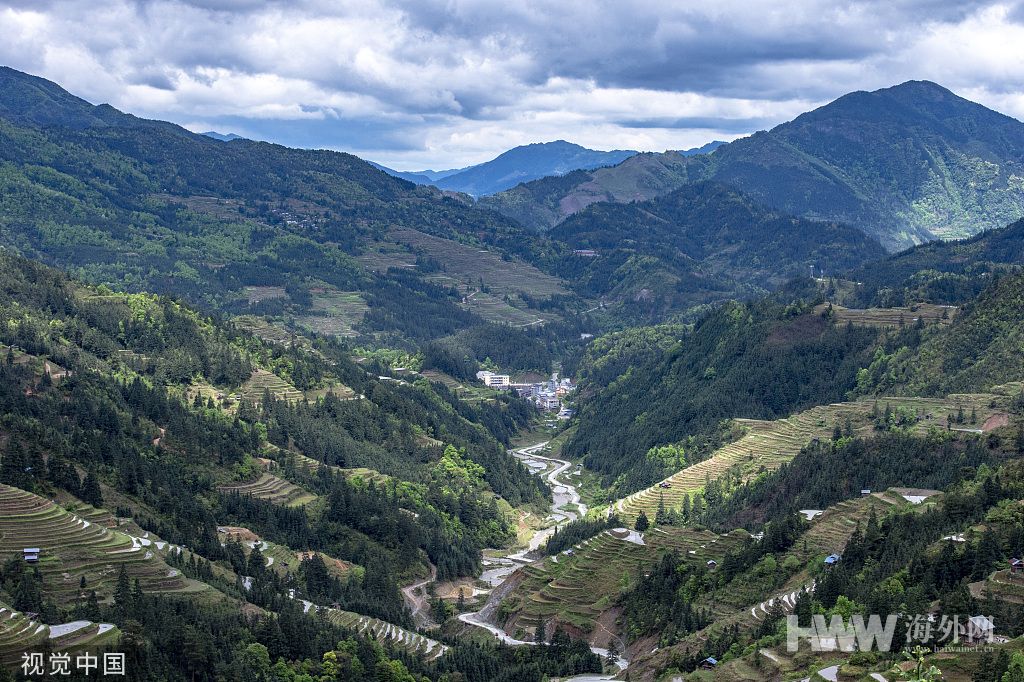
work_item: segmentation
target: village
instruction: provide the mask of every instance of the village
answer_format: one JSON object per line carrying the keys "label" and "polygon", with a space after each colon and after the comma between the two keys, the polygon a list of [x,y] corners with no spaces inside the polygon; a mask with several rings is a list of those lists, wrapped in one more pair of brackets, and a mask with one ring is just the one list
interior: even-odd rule
{"label": "village", "polygon": [[558,373],[553,373],[547,381],[531,383],[520,383],[512,382],[510,375],[494,373],[486,370],[477,372],[476,377],[487,387],[499,390],[513,390],[521,396],[534,404],[539,410],[550,413],[556,413],[557,419],[570,419],[574,413],[564,402],[567,396],[576,388],[571,378],[559,378]]}

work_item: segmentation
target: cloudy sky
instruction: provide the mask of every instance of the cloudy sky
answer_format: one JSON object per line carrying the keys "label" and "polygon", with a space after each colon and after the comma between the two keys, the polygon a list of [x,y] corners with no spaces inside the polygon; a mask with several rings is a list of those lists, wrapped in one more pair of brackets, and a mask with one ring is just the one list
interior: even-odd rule
{"label": "cloudy sky", "polygon": [[1007,114],[1024,119],[1024,1],[888,0],[853,2],[822,0],[593,0],[589,1],[425,0],[0,0],[0,63],[49,78],[94,103],[106,102],[138,115],[174,121],[196,131],[212,129],[299,146],[341,149],[402,169],[457,167],[483,161],[514,145],[564,138],[596,149],[685,149],[715,139],[731,139],[782,122],[851,90],[880,88],[910,79],[928,79]]}

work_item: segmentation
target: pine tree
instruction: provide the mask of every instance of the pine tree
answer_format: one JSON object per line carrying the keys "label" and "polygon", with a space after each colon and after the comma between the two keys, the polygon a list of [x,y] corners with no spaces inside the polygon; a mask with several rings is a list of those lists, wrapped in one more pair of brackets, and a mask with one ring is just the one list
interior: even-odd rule
{"label": "pine tree", "polygon": [[665,525],[668,521],[668,517],[666,511],[663,492],[659,492],[659,505],[656,513],[655,524],[658,525]]}
{"label": "pine tree", "polygon": [[83,483],[81,493],[82,499],[97,508],[102,507],[104,503],[103,498],[98,479],[93,471],[89,471]]}
{"label": "pine tree", "polygon": [[28,488],[28,478],[26,474],[27,463],[24,451],[19,441],[12,437],[8,444],[7,450],[0,461],[0,482],[16,487],[23,488]]}
{"label": "pine tree", "polygon": [[113,597],[115,609],[118,618],[123,620],[133,609],[129,578],[124,564],[122,564],[119,572],[116,586]]}
{"label": "pine tree", "polygon": [[635,530],[641,532],[645,532],[649,528],[650,524],[649,520],[645,512],[641,510],[636,520],[635,525]]}

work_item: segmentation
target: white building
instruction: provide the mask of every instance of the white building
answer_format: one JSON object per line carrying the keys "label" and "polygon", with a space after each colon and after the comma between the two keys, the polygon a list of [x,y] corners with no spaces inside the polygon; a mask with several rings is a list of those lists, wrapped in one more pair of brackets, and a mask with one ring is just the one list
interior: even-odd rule
{"label": "white building", "polygon": [[480,380],[488,387],[500,389],[509,389],[511,384],[509,375],[501,375],[488,371],[484,370],[478,372],[476,376]]}

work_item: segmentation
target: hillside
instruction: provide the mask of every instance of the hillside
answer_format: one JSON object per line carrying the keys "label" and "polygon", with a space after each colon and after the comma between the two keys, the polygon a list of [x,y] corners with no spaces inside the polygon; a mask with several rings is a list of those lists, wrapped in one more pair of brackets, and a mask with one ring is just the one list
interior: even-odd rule
{"label": "hillside", "polygon": [[647,202],[627,204],[596,203],[575,214],[551,230],[549,236],[575,250],[596,252],[592,257],[569,256],[559,264],[559,274],[575,282],[584,296],[620,301],[626,306],[662,313],[733,298],[748,298],[775,288],[790,279],[813,272],[838,272],[886,255],[881,246],[855,228],[792,217],[763,208],[744,195],[718,183],[696,183]]}
{"label": "hillside", "polygon": [[[483,547],[500,547],[512,539],[510,506],[540,502],[546,491],[504,448],[531,415],[525,404],[504,395],[464,404],[440,384],[386,380],[373,362],[360,367],[334,339],[297,339],[289,345],[266,342],[168,299],[146,294],[124,294],[81,284],[43,265],[0,251],[0,509],[0,602],[37,620],[11,612],[17,628],[5,631],[0,660],[10,665],[12,651],[49,639],[58,644],[116,643],[121,631],[129,632],[134,679],[233,679],[250,646],[288,668],[343,647],[362,667],[382,664],[437,679],[442,672],[532,666],[494,647],[475,647],[472,657],[416,631],[398,586],[435,570],[441,580],[478,573]],[[200,674],[194,658],[180,656],[182,637],[205,650]],[[36,567],[21,558],[25,546],[41,549]],[[564,670],[555,659],[541,663],[552,675]],[[576,660],[580,670],[592,670],[593,662]]]}
{"label": "hillside", "polygon": [[710,155],[684,161],[677,156],[637,192],[637,162],[570,179],[544,180],[494,196],[484,203],[535,229],[547,228],[595,201],[626,202],[654,197],[687,182],[712,179],[732,185],[765,204],[795,215],[856,225],[893,250],[936,238],[959,238],[1002,226],[1024,215],[1024,124],[957,96],[934,83],[913,81],[873,92],[855,92],[779,126],[723,146]]}
{"label": "hillside", "polygon": [[[437,261],[405,249],[415,265],[375,268],[359,259],[376,256],[392,248],[388,230],[401,227],[481,248],[480,235],[521,234],[521,230],[498,215],[392,177],[353,156],[335,152],[293,149],[241,139],[224,142],[164,122],[142,120],[104,105],[93,106],[49,82],[4,67],[0,73],[0,245],[67,270],[85,280],[124,289],[174,295],[207,309],[235,314],[252,313],[317,332],[359,337],[366,343],[417,346],[433,338],[486,323],[482,317],[460,306],[467,286],[480,286],[475,270]],[[464,291],[428,284],[417,273],[443,269]],[[530,307],[521,297],[505,306],[513,312]],[[492,250],[498,260],[505,255],[500,249]],[[412,313],[429,308],[429,317]],[[546,297],[529,300],[540,306]]]}
{"label": "hillside", "polygon": [[933,395],[945,392],[987,390],[994,386],[1024,380],[1024,313],[1024,274],[1001,276],[975,299],[966,305],[951,325],[932,329],[918,347],[902,347],[889,354],[877,355],[859,382],[863,390],[900,390],[922,395]]}
{"label": "hillside", "polygon": [[537,231],[547,230],[571,215],[596,202],[610,202],[623,203],[648,200],[678,188],[685,183],[700,180],[704,174],[700,169],[709,156],[701,155],[687,158],[675,151],[660,153],[641,153],[631,157],[616,166],[589,171],[578,171],[559,177],[548,177],[521,184],[509,190],[481,198],[477,205],[496,211],[513,219],[526,228]]}
{"label": "hillside", "polygon": [[[993,276],[1019,269],[1024,262],[1024,220],[1003,227],[983,232],[969,239],[946,242],[931,242],[861,266],[842,276],[848,283],[837,283],[836,301],[859,307],[875,306],[886,307],[906,305],[918,302],[953,305],[971,300],[990,284]],[[858,282],[854,288],[848,282]]]}
{"label": "hillside", "polygon": [[[742,434],[723,427],[723,421],[737,418],[776,419],[815,405],[840,401],[856,384],[857,370],[869,363],[880,338],[878,329],[833,324],[812,310],[813,298],[791,303],[791,292],[750,304],[728,303],[698,320],[693,329],[676,337],[673,344],[652,349],[642,330],[620,333],[620,343],[595,345],[582,360],[579,375],[598,378],[598,382],[583,381],[578,402],[579,427],[564,447],[563,454],[583,458],[587,466],[602,474],[605,488],[618,497],[653,484],[679,468],[699,462],[720,446]],[[601,365],[618,368],[621,374],[613,377]]]}

